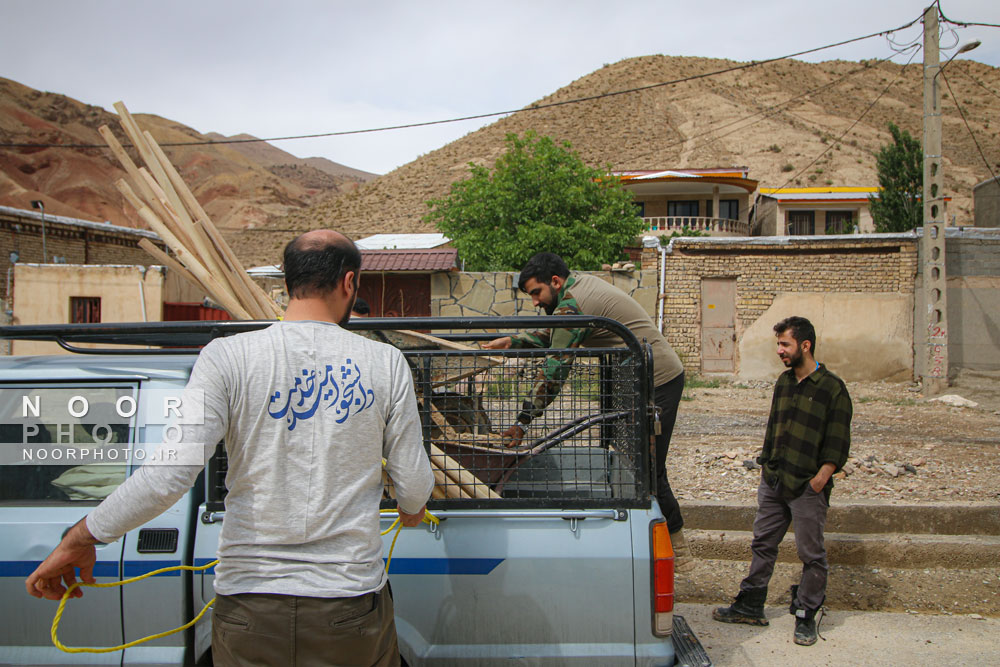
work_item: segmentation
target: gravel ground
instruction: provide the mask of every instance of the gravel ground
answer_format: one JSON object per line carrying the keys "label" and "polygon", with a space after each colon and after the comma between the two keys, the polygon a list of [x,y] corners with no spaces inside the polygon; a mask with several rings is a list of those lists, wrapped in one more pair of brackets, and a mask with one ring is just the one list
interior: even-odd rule
{"label": "gravel ground", "polygon": [[[976,407],[953,407],[924,396],[918,386],[890,383],[847,383],[854,403],[851,460],[835,480],[835,495],[842,499],[873,499],[915,502],[934,500],[1000,501],[1000,374],[962,372],[947,392],[978,403]],[[730,383],[700,378],[690,381],[681,404],[667,462],[672,487],[683,505],[684,500],[727,500],[755,504],[759,473],[750,462],[759,454],[768,415],[773,383]]]}

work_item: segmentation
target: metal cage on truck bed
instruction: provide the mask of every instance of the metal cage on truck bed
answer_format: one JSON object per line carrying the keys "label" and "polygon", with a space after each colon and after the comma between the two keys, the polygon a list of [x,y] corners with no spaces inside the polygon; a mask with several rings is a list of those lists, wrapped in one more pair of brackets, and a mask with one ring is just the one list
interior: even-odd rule
{"label": "metal cage on truck bed", "polygon": [[[348,330],[398,346],[412,370],[426,449],[437,481],[429,509],[531,508],[602,509],[650,507],[650,458],[652,361],[648,345],[639,342],[627,328],[612,319],[584,316],[465,318],[362,318],[349,321]],[[193,354],[211,339],[269,326],[271,321],[131,324],[0,326],[0,338],[55,341],[71,352],[91,354]],[[467,343],[494,339],[507,333],[480,333],[486,329],[507,332],[557,328],[603,328],[621,337],[624,347],[596,348],[482,350]],[[207,469],[206,490],[209,512],[224,510],[226,459],[221,444]],[[534,392],[550,403],[526,428],[521,444],[513,447],[499,435],[516,421],[525,401]],[[571,367],[562,382],[535,389],[557,357]],[[80,343],[155,345],[162,349],[82,348]],[[384,508],[394,506],[392,480],[385,478]]]}

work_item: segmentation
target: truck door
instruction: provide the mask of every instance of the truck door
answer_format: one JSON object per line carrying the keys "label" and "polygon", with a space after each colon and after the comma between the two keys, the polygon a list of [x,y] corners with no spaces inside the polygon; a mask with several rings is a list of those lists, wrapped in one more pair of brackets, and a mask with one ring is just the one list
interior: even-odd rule
{"label": "truck door", "polygon": [[[24,583],[26,578],[59,542],[64,531],[76,523],[125,479],[127,456],[133,440],[134,418],[118,415],[116,405],[127,415],[136,396],[136,384],[56,383],[42,386],[3,384],[0,388],[0,535],[0,599],[4,600],[0,633],[0,663],[66,664],[68,656],[51,644],[50,628],[58,603],[28,596]],[[85,589],[83,598],[69,601],[59,627],[59,639],[67,646],[109,647],[122,643],[122,617],[119,591],[106,589]],[[98,547],[94,575],[100,584],[121,579],[122,541]],[[88,655],[88,664],[120,664],[120,653]]]}
{"label": "truck door", "polygon": [[[397,631],[404,656],[410,665],[566,664],[599,666],[636,665],[632,541],[627,511],[615,510],[561,510],[440,510],[442,523],[433,533],[429,528],[406,529],[398,541],[388,574],[394,595]],[[386,553],[392,535],[386,536]]]}

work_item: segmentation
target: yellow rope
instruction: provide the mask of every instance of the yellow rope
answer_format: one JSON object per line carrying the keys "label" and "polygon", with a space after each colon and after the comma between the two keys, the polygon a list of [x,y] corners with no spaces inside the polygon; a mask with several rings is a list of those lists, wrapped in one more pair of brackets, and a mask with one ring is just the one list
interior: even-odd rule
{"label": "yellow rope", "polygon": [[[204,571],[218,564],[218,559],[201,566],[174,566],[158,569],[145,574],[122,581],[107,583],[91,583],[77,582],[71,585],[63,595],[60,601],[51,626],[51,638],[54,645],[65,653],[107,653],[127,649],[146,642],[178,633],[195,625],[215,602],[215,596],[206,604],[196,617],[186,624],[174,629],[156,634],[113,647],[101,648],[65,646],[57,637],[57,631],[67,602],[74,590],[81,586],[100,588],[116,587],[135,582],[160,574],[176,571]],[[386,565],[386,573],[388,571],[396,541],[403,526],[398,517],[381,535],[386,535],[395,528],[396,532],[392,540]],[[440,520],[426,510],[422,522],[437,525]],[[393,512],[396,510],[381,510],[379,514]]]}
{"label": "yellow rope", "polygon": [[181,570],[194,571],[203,571],[216,565],[220,561],[216,560],[201,566],[175,566],[158,569],[142,575],[118,582],[89,584],[91,583],[76,582],[70,586],[61,599],[52,623],[51,636],[53,644],[62,651],[69,653],[107,653],[126,649],[151,640],[169,636],[189,628],[199,621],[214,602],[215,598],[209,601],[192,621],[180,627],[113,647],[103,648],[77,647],[68,647],[61,643],[57,636],[58,626],[65,608],[66,603],[73,591],[80,586],[103,588],[122,586],[126,584],[136,582],[158,574]]}

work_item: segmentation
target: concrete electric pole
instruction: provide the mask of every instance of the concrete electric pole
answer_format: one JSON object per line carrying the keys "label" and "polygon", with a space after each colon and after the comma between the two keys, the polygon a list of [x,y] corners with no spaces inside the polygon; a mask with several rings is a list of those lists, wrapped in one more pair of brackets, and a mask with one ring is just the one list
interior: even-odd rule
{"label": "concrete electric pole", "polygon": [[945,220],[942,167],[942,128],[939,91],[936,78],[940,70],[938,10],[936,4],[925,9],[923,44],[924,53],[923,128],[923,229],[922,246],[923,300],[925,305],[924,328],[925,349],[922,382],[925,395],[938,395],[948,387],[948,333],[945,254]]}

